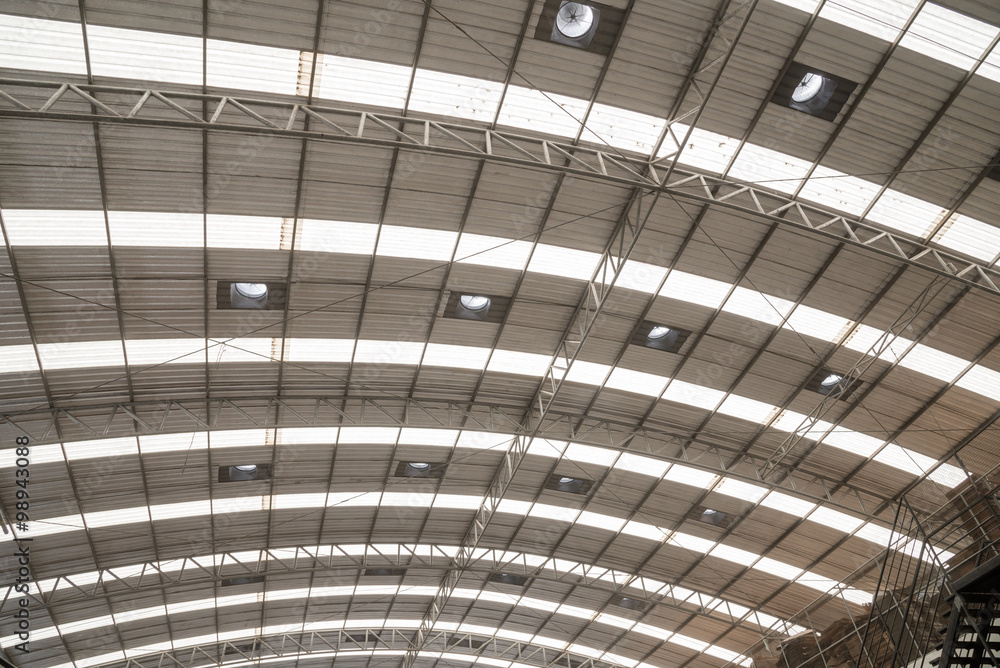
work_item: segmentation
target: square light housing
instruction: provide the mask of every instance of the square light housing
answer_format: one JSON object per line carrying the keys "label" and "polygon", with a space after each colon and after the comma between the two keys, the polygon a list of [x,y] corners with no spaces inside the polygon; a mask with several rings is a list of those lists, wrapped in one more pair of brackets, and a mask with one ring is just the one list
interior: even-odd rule
{"label": "square light housing", "polygon": [[572,0],[546,0],[540,13],[534,35],[536,39],[588,51],[600,55],[608,55],[624,23],[625,10],[597,2]]}
{"label": "square light housing", "polygon": [[633,344],[673,353],[678,352],[690,335],[690,331],[659,322],[645,320],[640,323],[630,342]]}
{"label": "square light housing", "polygon": [[856,88],[858,84],[826,71],[799,63],[793,62],[781,79],[770,101],[828,121],[834,121]]}
{"label": "square light housing", "polygon": [[221,466],[218,467],[218,482],[222,483],[235,482],[246,482],[264,480],[269,480],[271,477],[271,464],[240,463],[235,465]]}
{"label": "square light housing", "polygon": [[588,479],[556,473],[550,475],[546,481],[545,488],[550,490],[583,495],[587,494],[595,482]]}

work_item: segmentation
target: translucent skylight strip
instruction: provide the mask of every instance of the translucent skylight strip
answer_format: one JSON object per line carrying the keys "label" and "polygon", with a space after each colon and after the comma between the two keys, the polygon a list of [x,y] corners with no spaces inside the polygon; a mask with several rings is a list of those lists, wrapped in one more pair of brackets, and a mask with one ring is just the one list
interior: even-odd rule
{"label": "translucent skylight strip", "polygon": [[0,14],[0,60],[5,68],[84,75],[87,71],[81,24],[4,14]]}
{"label": "translucent skylight strip", "polygon": [[[210,39],[207,42],[207,84],[212,87],[231,88],[294,96],[297,92],[301,56],[299,52],[294,50]],[[201,66],[199,53],[199,83],[201,72]],[[202,39],[196,38],[200,45]]]}
{"label": "translucent skylight strip", "polygon": [[[738,395],[726,396],[722,391],[674,379],[667,387],[668,377],[581,361],[577,361],[571,370],[568,381],[600,386],[607,378],[609,387],[656,397],[667,386],[662,398],[761,424],[766,423],[778,414],[779,408]],[[299,362],[329,361],[349,362],[348,352],[354,347],[354,361],[358,363],[414,365],[423,360],[425,365],[483,370],[490,349],[417,342],[364,340],[311,340],[289,339],[290,357]],[[120,341],[66,343],[38,346],[46,369],[77,368],[124,365]],[[130,341],[126,344],[136,351],[139,363],[155,363],[172,359],[176,363],[200,363],[200,354],[188,354],[198,346],[191,340],[164,339]],[[247,338],[228,344],[211,342],[210,357],[219,363],[240,362],[260,362],[270,359],[275,346],[272,340]],[[882,445],[884,441],[838,426],[824,439],[825,443],[868,458]],[[776,430],[789,432],[796,431],[806,416],[785,410],[771,425]],[[832,426],[819,421],[807,436],[815,440]],[[542,370],[549,357],[537,354],[532,370]],[[503,373],[524,371],[525,365],[510,370],[491,364],[491,370]],[[310,352],[317,353],[319,359],[310,359]],[[902,470],[913,471],[908,462]],[[897,459],[884,459],[889,465]]]}
{"label": "translucent skylight strip", "polygon": [[[845,26],[887,42],[894,42],[919,3],[919,0],[879,0],[875,2],[871,0],[828,0],[820,13],[820,18]],[[799,3],[784,0],[776,1],[794,6]]]}
{"label": "translucent skylight strip", "polygon": [[[92,520],[102,526],[126,526],[150,518],[154,521],[220,514],[235,514],[262,510],[261,497],[251,496],[219,500],[197,500],[188,502],[135,507],[85,514],[83,518],[89,525]],[[474,508],[463,495],[399,493],[372,492],[343,492],[326,494],[326,507],[395,507],[428,508],[440,502],[448,507]],[[750,552],[737,554],[727,547],[715,554],[716,542],[698,537],[646,524],[648,529],[661,536],[669,536],[667,543],[700,554],[711,553],[719,558],[743,565],[748,555],[760,557]],[[561,506],[508,499],[503,499],[496,510],[500,513],[543,518],[551,521],[571,523],[576,520],[581,511]],[[33,532],[35,536],[64,534],[82,529],[78,514],[65,517],[46,518],[34,521]],[[306,495],[271,495],[271,507],[321,508],[323,494]],[[586,525],[611,533],[622,530],[624,519],[598,513],[588,512]],[[109,513],[118,513],[118,522]],[[627,525],[643,524],[632,520]]]}
{"label": "translucent skylight strip", "polygon": [[95,76],[110,77],[191,85],[201,85],[203,72],[202,41],[200,37],[144,31],[88,24],[87,33],[92,70]]}
{"label": "translucent skylight strip", "polygon": [[1000,372],[978,365],[972,369],[956,382],[957,386],[967,390],[1000,402]]}
{"label": "translucent skylight strip", "polygon": [[374,252],[378,225],[354,222],[305,219],[300,222],[300,228],[296,241],[297,249],[308,251],[369,255]]}
{"label": "translucent skylight strip", "polygon": [[877,184],[819,165],[800,192],[801,198],[831,209],[844,212],[854,216],[859,216],[877,196],[880,188]]}
{"label": "translucent skylight strip", "polygon": [[497,113],[503,91],[503,83],[428,70],[418,69],[414,78],[409,109],[414,112],[418,112],[487,123],[492,123]]}
{"label": "translucent skylight strip", "polygon": [[103,212],[92,210],[29,210],[4,208],[3,215],[8,239],[11,245],[40,246],[90,246],[107,247],[108,241]]}
{"label": "translucent skylight strip", "polygon": [[112,244],[116,246],[201,248],[204,244],[204,223],[203,214],[159,212],[131,212],[109,211],[108,216]]}
{"label": "translucent skylight strip", "polygon": [[587,120],[587,126],[582,135],[581,140],[601,144],[605,144],[620,149],[648,155],[653,151],[655,143],[665,127],[665,119],[602,104],[595,103]]}
{"label": "translucent skylight strip", "polygon": [[[266,593],[238,594],[190,600],[166,605],[159,605],[108,615],[77,620],[73,622],[32,629],[33,640],[40,640],[98,629],[124,623],[242,605],[254,605],[267,601],[309,600],[314,597],[330,598],[375,596],[380,597],[428,597],[436,595],[438,588],[429,586],[370,585],[274,589]],[[458,588],[451,593],[454,598],[466,600],[487,600],[495,604],[531,609],[551,614],[564,615],[617,627],[631,627],[634,632],[702,651],[713,648],[710,644],[677,634],[664,628],[645,624],[634,624],[633,620],[608,614],[598,615],[598,610],[576,607],[526,596],[516,597],[497,592]],[[492,635],[498,630],[484,627],[468,628],[464,623],[461,627],[467,632],[477,632]],[[602,656],[604,652],[582,646],[577,646],[585,655]],[[0,645],[11,646],[19,642],[15,636],[0,638]],[[737,658],[742,656],[721,648],[715,648],[717,657],[722,652]]]}
{"label": "translucent skylight strip", "polygon": [[281,249],[283,219],[278,217],[242,216],[210,214],[206,216],[208,246],[216,248],[229,248],[275,250]]}
{"label": "translucent skylight strip", "polygon": [[992,262],[1000,253],[1000,227],[968,217],[957,213],[936,237],[934,241],[940,245],[960,253],[965,254],[987,263]]}
{"label": "translucent skylight strip", "polygon": [[938,61],[953,65],[964,71],[970,70],[976,61],[999,32],[997,28],[958,12],[944,8],[940,5],[928,2],[924,6],[911,26],[900,42],[901,47],[926,55]]}
{"label": "translucent skylight strip", "polygon": [[529,271],[556,276],[566,277],[577,280],[589,281],[595,272],[600,258],[600,254],[557,246],[538,244],[527,267]]}
{"label": "translucent skylight strip", "polygon": [[508,89],[498,119],[498,124],[566,138],[575,138],[586,113],[587,101],[553,93],[543,93],[537,90],[511,85]]}
{"label": "translucent skylight strip", "polygon": [[[200,38],[116,28],[90,26],[98,73],[144,80],[152,73],[154,80],[200,84]],[[300,55],[299,51],[209,39],[209,85],[290,94],[296,93]],[[402,109],[409,86],[411,68],[331,55],[320,55],[319,96],[352,103]],[[903,40],[904,45],[938,60],[964,67],[970,64],[972,56],[958,52],[972,50],[977,58],[997,29],[929,2]],[[500,124],[569,138],[575,136],[588,104],[584,100],[511,86],[500,114]],[[935,222],[925,215],[938,207],[890,190],[873,212],[873,219],[912,235],[927,231]],[[773,188],[787,192],[801,172],[796,158],[751,145],[744,146],[747,157],[736,170],[752,169],[743,176],[771,182]],[[837,175],[836,184],[819,184],[819,194],[808,183],[802,196],[859,214],[878,187],[822,168],[814,176]],[[640,128],[658,129],[663,123],[626,110],[602,106],[594,116],[592,131],[605,134],[604,140],[628,146],[648,145],[636,136]],[[721,173],[738,145],[738,141],[695,128],[680,163]],[[851,1],[841,6],[833,2],[827,18],[864,30],[866,26],[880,26],[868,32],[877,36],[885,32],[884,18],[902,16],[906,10],[896,2],[886,2],[882,17],[867,18]],[[68,60],[48,61],[29,47],[27,58],[20,58],[25,69],[73,68]],[[28,22],[29,31],[39,31],[45,40],[61,30],[55,22],[36,19]],[[0,27],[0,35],[24,33],[24,21],[8,16]],[[438,108],[452,111],[460,118],[470,110],[445,98]],[[422,81],[454,75],[420,72]],[[475,86],[493,94],[493,82],[480,81]],[[847,192],[859,188],[868,194],[859,201]],[[676,150],[673,138],[664,145],[665,155]],[[673,136],[683,137],[686,127],[673,126]],[[199,54],[197,73],[193,67],[195,51]],[[830,185],[847,199],[828,191]],[[759,172],[752,165],[770,165]],[[800,8],[801,2],[786,3]],[[473,86],[471,78],[462,85]]]}
{"label": "translucent skylight strip", "polygon": [[39,370],[38,363],[34,348],[31,344],[23,344],[19,345],[0,346],[0,373],[7,374],[35,372]]}
{"label": "translucent skylight strip", "polygon": [[532,244],[526,241],[516,241],[502,238],[465,233],[460,236],[458,248],[456,252],[456,260],[461,263],[482,265],[502,268],[517,271],[522,271],[531,251]]}
{"label": "translucent skylight strip", "polygon": [[[696,128],[691,134],[680,156],[679,164],[684,165],[716,174],[722,174],[739,147],[740,140],[706,130]],[[658,158],[674,157],[677,152],[676,141],[683,141],[689,127],[675,122],[670,129],[670,133],[657,154]]]}
{"label": "translucent skylight strip", "polygon": [[[50,237],[58,238],[62,244],[84,245],[98,241],[104,245],[103,219],[100,212],[57,212],[6,210],[5,216],[13,243],[36,244]],[[278,247],[281,220],[233,216],[210,216],[210,244],[233,247]],[[597,263],[599,254],[540,244],[529,270],[588,281]],[[448,259],[451,253],[434,246],[435,242],[453,243],[454,233],[436,233],[418,229],[386,226],[384,251],[395,256]],[[718,308],[731,285],[674,269],[660,295],[711,308]],[[775,325],[792,306],[790,301],[737,286],[723,311]],[[347,248],[330,248],[334,238],[344,241],[351,251],[370,253],[377,226],[368,224],[306,221],[305,230],[323,230],[330,242],[302,244],[303,249],[346,252]],[[846,319],[803,305],[794,311],[785,327],[834,343],[839,341],[851,323]],[[964,360],[918,343],[900,362],[901,366],[950,383],[964,366]],[[500,249],[466,258],[468,263],[512,269],[521,265],[531,246],[525,242],[513,242]],[[652,291],[663,276],[640,264],[627,263],[621,283],[632,289]],[[862,325],[845,346],[865,353],[884,332]],[[507,240],[464,234],[460,247],[471,254]],[[11,372],[33,370],[26,346],[19,352],[11,350]],[[111,216],[113,242],[122,243],[121,218],[147,215],[112,212]],[[541,373],[544,368],[537,359],[522,357],[518,361],[526,373]],[[240,230],[244,223],[257,241],[246,241]],[[409,244],[422,235],[426,243],[416,250]],[[900,338],[894,348],[902,351],[909,342]],[[882,358],[896,362],[896,354],[886,351]],[[139,237],[132,237],[125,245],[138,245]],[[90,221],[92,236],[88,237],[85,221]],[[304,361],[309,358],[297,354],[292,361]],[[73,234],[66,233],[68,226],[73,226]],[[233,344],[239,348],[252,344]],[[327,361],[345,361],[339,357]]]}
{"label": "translucent skylight strip", "polygon": [[898,231],[923,239],[927,237],[946,212],[944,208],[895,190],[887,190],[876,202],[869,212],[867,219]]}
{"label": "translucent skylight strip", "polygon": [[800,185],[812,167],[812,162],[781,153],[775,150],[754,144],[746,143],[740,152],[729,173],[730,177],[749,182],[763,182],[764,187],[788,194],[793,193]]}
{"label": "translucent skylight strip", "polygon": [[189,339],[125,339],[125,348],[130,365],[156,365],[169,362],[185,364],[204,363],[206,340],[198,338]]}
{"label": "translucent skylight strip", "polygon": [[38,353],[44,370],[107,367],[123,366],[125,362],[123,341],[103,341],[44,343],[38,344]]}
{"label": "translucent skylight strip", "polygon": [[376,106],[401,111],[405,105],[412,69],[408,67],[377,62],[324,54],[319,59],[318,89],[315,93],[317,97],[368,106]]}
{"label": "translucent skylight strip", "polygon": [[444,262],[450,261],[458,236],[456,232],[396,226],[383,226],[378,242],[376,255],[392,257],[414,258]]}
{"label": "translucent skylight strip", "polygon": [[977,71],[977,74],[992,81],[1000,82],[1000,50],[994,49],[988,56]]}

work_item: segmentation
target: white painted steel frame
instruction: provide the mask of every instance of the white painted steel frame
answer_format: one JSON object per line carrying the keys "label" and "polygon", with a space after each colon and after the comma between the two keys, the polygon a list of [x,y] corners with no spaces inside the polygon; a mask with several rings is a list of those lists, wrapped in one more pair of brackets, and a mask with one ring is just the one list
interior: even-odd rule
{"label": "white painted steel frame", "polygon": [[[8,106],[0,109],[0,118],[93,122],[275,135],[476,158],[562,173],[668,194],[674,198],[727,208],[855,246],[938,274],[1000,296],[1000,269],[972,260],[865,221],[755,186],[677,168],[667,177],[647,157],[629,158],[600,149],[577,146],[536,137],[428,119],[280,101],[228,96],[4,78],[0,80],[0,97]],[[11,91],[24,88],[54,90],[41,104],[27,104]],[[93,106],[91,112],[58,109],[58,103],[70,93]],[[118,111],[94,96],[107,93],[129,99]],[[143,115],[152,99],[160,101],[159,114],[170,113],[170,118]],[[306,116],[322,129],[301,129]],[[205,117],[188,107],[201,107],[203,102],[209,110]],[[280,124],[264,116],[282,117]],[[236,113],[223,115],[227,108]]]}

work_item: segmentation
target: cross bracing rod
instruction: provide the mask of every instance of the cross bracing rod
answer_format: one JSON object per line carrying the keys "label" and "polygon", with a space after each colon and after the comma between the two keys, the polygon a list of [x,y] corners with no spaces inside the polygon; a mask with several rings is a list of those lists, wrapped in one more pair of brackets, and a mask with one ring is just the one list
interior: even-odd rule
{"label": "cross bracing rod", "polygon": [[[395,545],[367,545],[364,554],[359,554],[355,546],[328,545],[273,548],[177,558],[103,569],[94,574],[61,575],[46,582],[45,590],[39,593],[34,587],[27,593],[16,593],[14,584],[0,588],[0,624],[19,609],[19,598],[29,598],[32,611],[70,603],[199,584],[217,583],[234,578],[339,571],[347,567],[360,569],[381,567],[419,569],[449,569],[455,566],[456,546],[399,544]],[[735,608],[707,593],[654,581],[623,570],[545,557],[540,563],[535,555],[482,547],[475,552],[473,561],[464,569],[471,582],[481,584],[490,574],[499,572],[549,582],[600,589],[608,594],[621,594],[650,605],[659,605],[735,624],[743,623],[757,631],[768,627],[743,605]],[[127,619],[128,612],[119,612],[121,619]]]}
{"label": "cross bracing rod", "polygon": [[[923,312],[924,306],[940,293],[946,285],[941,279],[934,279],[914,299],[909,307],[884,331],[877,338],[835,385],[802,420],[798,426],[786,437],[764,464],[764,476],[769,475],[802,440],[810,436],[816,437],[816,425],[825,417],[841,398],[856,388],[855,386],[870,368],[878,362],[886,352],[892,352],[892,347],[906,331],[912,330],[912,324]],[[824,438],[837,425],[831,425],[817,440]],[[937,288],[933,296],[930,291]]]}
{"label": "cross bracing rod", "polygon": [[[415,649],[414,631],[387,628],[291,633],[257,636],[249,628],[247,637],[180,649],[142,653],[126,659],[90,665],[94,668],[199,668],[220,665],[224,662],[285,658],[291,660],[316,656],[334,656],[341,653],[358,653],[374,650],[387,650],[401,653]],[[515,661],[540,668],[622,668],[617,664],[519,641],[505,640],[488,635],[436,630],[427,637],[428,662],[441,652],[481,656],[506,661]]]}
{"label": "cross bracing rod", "polygon": [[406,654],[403,668],[410,668],[416,659],[416,653],[425,648],[424,637],[431,632],[461,579],[464,568],[472,560],[483,535],[501,503],[532,442],[538,437],[547,438],[546,420],[555,401],[593,328],[597,323],[616,283],[633,251],[659,197],[654,195],[643,211],[644,192],[640,191],[633,201],[629,202],[606,246],[584,293],[528,407],[525,432],[515,436],[503,457],[497,472],[475,514],[456,557],[456,567],[447,571],[418,628],[416,648]]}
{"label": "cross bracing rod", "polygon": [[[710,97],[714,91],[757,5],[757,0],[743,0],[737,3],[724,2],[717,19],[703,45],[703,50],[699,55],[702,60],[717,47],[721,53],[707,63],[700,60],[686,81],[684,91],[678,98],[666,127],[665,139],[670,139],[673,145],[658,152],[658,156],[651,156],[655,165],[669,161],[665,176],[671,176],[678,163],[682,153],[706,108]],[[678,123],[687,125],[682,138],[678,139],[675,127]],[[737,4],[731,10],[729,4]]]}
{"label": "cross bracing rod", "polygon": [[[730,209],[856,247],[941,275],[1000,296],[1000,269],[972,260],[858,219],[759,187],[678,168],[663,173],[645,156],[633,158],[595,148],[480,127],[375,112],[340,109],[295,101],[263,100],[234,96],[0,78],[0,118],[93,122],[276,135],[466,157],[551,171],[668,194],[678,199]],[[309,131],[304,128],[304,118],[313,119]],[[202,117],[202,102],[209,112]],[[69,99],[86,105],[65,103]]]}
{"label": "cross bracing rod", "polygon": [[890,507],[894,500],[814,474],[779,464],[780,480],[764,475],[765,458],[741,452],[739,442],[714,441],[685,430],[631,424],[576,414],[550,411],[541,421],[530,415],[523,421],[514,416],[524,413],[526,407],[485,403],[401,398],[342,396],[317,396],[309,397],[241,397],[130,402],[45,409],[0,415],[0,436],[27,435],[35,445],[58,442],[57,425],[65,442],[166,433],[237,429],[371,426],[458,429],[524,437],[534,432],[544,438],[639,453],[753,483],[847,511],[869,519],[875,518],[874,507]]}

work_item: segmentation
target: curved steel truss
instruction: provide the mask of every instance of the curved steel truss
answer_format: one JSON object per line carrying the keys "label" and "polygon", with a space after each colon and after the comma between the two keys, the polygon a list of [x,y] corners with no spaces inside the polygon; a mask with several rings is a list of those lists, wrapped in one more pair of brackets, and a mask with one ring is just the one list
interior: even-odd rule
{"label": "curved steel truss", "polygon": [[[27,593],[34,610],[76,601],[90,600],[193,584],[220,583],[234,578],[295,573],[321,573],[348,568],[364,569],[381,567],[448,570],[456,568],[457,546],[399,544],[395,545],[367,545],[364,554],[341,545],[307,546],[262,549],[251,555],[246,552],[230,552],[102,569],[96,573],[60,576],[45,585],[43,593]],[[769,628],[744,606],[735,609],[710,594],[651,580],[623,570],[544,557],[496,549],[476,550],[474,559],[460,571],[484,580],[490,573],[501,573],[544,581],[598,588],[609,595],[622,594],[645,605],[658,605],[735,624],[746,623],[759,632]],[[0,605],[0,621],[19,609],[18,599],[25,595],[16,593],[12,584],[5,588]]]}
{"label": "curved steel truss", "polygon": [[[366,656],[375,651],[403,654],[416,648],[415,631],[386,628],[293,633],[255,636],[251,629],[245,638],[166,651],[152,652],[113,662],[91,664],[93,668],[196,668],[243,660],[254,662],[264,659],[285,658],[292,660],[312,656],[333,656],[351,653]],[[470,663],[480,656],[542,668],[622,668],[617,664],[528,643],[477,634],[436,630],[427,635],[423,651],[428,653],[427,662],[439,659],[442,652],[469,656]]]}
{"label": "curved steel truss", "polygon": [[376,112],[341,109],[292,101],[260,100],[234,96],[3,78],[0,82],[0,117],[110,123],[275,135],[450,155],[511,164],[619,184],[669,196],[681,200],[726,208],[854,246],[942,275],[1000,296],[1000,269],[938,249],[875,225],[766,189],[677,168],[663,170],[647,158],[632,158],[608,151],[468,125]]}
{"label": "curved steel truss", "polygon": [[741,451],[739,444],[716,443],[682,430],[674,431],[549,410],[540,421],[530,413],[522,420],[526,407],[438,400],[348,396],[318,396],[310,397],[247,397],[133,402],[39,410],[20,413],[0,413],[0,429],[27,435],[34,445],[161,433],[180,433],[218,429],[373,426],[454,429],[498,433],[522,438],[535,437],[638,452],[789,493],[872,519],[879,509],[890,506],[892,499],[782,464],[766,469],[767,457]]}

